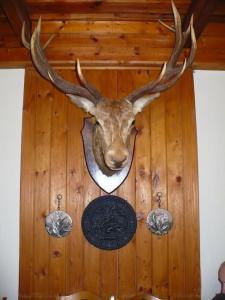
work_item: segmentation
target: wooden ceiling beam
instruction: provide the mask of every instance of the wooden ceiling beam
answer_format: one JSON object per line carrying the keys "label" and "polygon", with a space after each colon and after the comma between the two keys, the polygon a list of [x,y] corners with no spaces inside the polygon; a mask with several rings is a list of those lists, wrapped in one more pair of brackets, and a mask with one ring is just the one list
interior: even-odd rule
{"label": "wooden ceiling beam", "polygon": [[22,25],[25,20],[26,26],[26,30],[25,34],[27,39],[30,40],[31,34],[31,23],[24,0],[2,0],[1,2],[0,0],[0,4],[4,12],[7,17],[10,24],[19,42],[21,43],[21,35]]}
{"label": "wooden ceiling beam", "polygon": [[[74,63],[77,57],[77,52],[82,63],[82,68],[89,68],[93,69],[97,68],[117,68],[115,69],[124,68],[147,69],[157,67],[161,67],[164,62],[168,60],[171,50],[167,48],[163,49],[159,48],[154,48],[154,51],[149,51],[139,55],[132,48],[129,52],[126,48],[122,53],[113,54],[109,55],[108,48],[99,54],[88,48],[78,49],[77,48],[73,56],[71,52],[59,49],[47,49],[46,53],[50,63],[53,67],[62,68],[70,68],[74,69]],[[218,46],[207,51],[205,47],[198,49],[196,57],[192,67],[195,69],[206,69],[225,70],[225,51],[221,51],[220,47]],[[8,49],[4,48],[0,48],[0,68],[11,68],[31,67],[32,65],[29,53],[26,48],[12,48]],[[182,55],[180,59],[182,61],[183,57]]]}
{"label": "wooden ceiling beam", "polygon": [[[166,3],[153,3],[151,2],[127,1],[76,1],[67,2],[60,1],[56,3],[51,1],[39,2],[36,1],[32,2],[27,2],[27,7],[32,20],[37,20],[41,14],[43,19],[59,20],[90,20],[94,21],[99,20],[148,20],[148,21],[157,19],[168,20],[172,20],[173,16],[170,2]],[[185,14],[188,8],[188,4],[179,2],[177,7],[181,15]]]}
{"label": "wooden ceiling beam", "polygon": [[183,20],[183,29],[185,30],[188,28],[192,14],[194,17],[194,27],[197,40],[198,39],[208,23],[209,23],[211,17],[212,17],[213,13],[217,7],[221,2],[220,0],[192,0],[192,2],[188,10],[188,11]]}
{"label": "wooden ceiling beam", "polygon": [[[171,2],[158,3],[140,2],[139,1],[133,2],[125,1],[127,2],[115,2],[103,1],[87,2],[81,1],[63,2],[65,1],[55,2],[50,1],[42,2],[36,1],[31,3],[27,3],[27,7],[30,14],[36,13],[40,14],[51,13],[61,14],[74,13],[82,14],[97,13],[101,14],[108,13],[112,13],[119,14],[124,12],[127,13],[135,13],[140,14],[148,12],[149,14],[153,13],[171,13]],[[178,3],[177,7],[180,13],[185,13],[188,8],[188,3]]]}

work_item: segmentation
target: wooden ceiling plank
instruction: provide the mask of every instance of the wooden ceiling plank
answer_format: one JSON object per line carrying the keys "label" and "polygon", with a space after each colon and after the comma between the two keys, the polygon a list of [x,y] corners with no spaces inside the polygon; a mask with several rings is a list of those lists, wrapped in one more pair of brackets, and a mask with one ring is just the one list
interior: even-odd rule
{"label": "wooden ceiling plank", "polygon": [[183,20],[183,29],[185,30],[188,28],[192,14],[194,17],[194,27],[197,40],[198,39],[208,23],[209,23],[210,19],[210,18],[217,7],[220,3],[222,1],[218,0],[192,0],[192,2],[188,10],[188,11]]}
{"label": "wooden ceiling plank", "polygon": [[[131,13],[146,13],[146,11],[150,13],[171,13],[171,2],[166,3],[162,3],[158,2],[159,3],[139,2],[140,1],[132,2],[107,2],[103,1],[87,2],[80,1],[66,2],[61,1],[56,3],[54,2],[44,2],[35,1],[35,2],[27,4],[28,11],[31,13],[37,13],[44,14],[49,12],[54,13],[58,13],[62,14],[69,13],[82,13],[86,14],[91,13],[118,13],[122,12]],[[180,13],[186,13],[189,6],[187,3],[177,3],[177,7]]]}
{"label": "wooden ceiling plank", "polygon": [[142,13],[128,12],[106,13],[78,13],[74,12],[66,13],[53,13],[50,11],[45,13],[41,13],[37,11],[38,12],[32,13],[30,13],[30,17],[32,21],[37,21],[41,14],[42,20],[51,21],[55,21],[59,20],[64,21],[72,21],[70,20],[79,21],[77,20],[84,21],[139,21],[155,21],[160,19],[164,21],[169,21],[173,20],[173,15],[170,13],[165,13],[161,14],[160,12],[156,13],[146,11]]}
{"label": "wooden ceiling plank", "polygon": [[[56,32],[60,34],[80,34],[84,35],[97,34],[113,34],[111,33],[125,34],[129,33],[136,34],[141,34],[154,35],[156,39],[162,37],[169,35],[173,35],[168,29],[163,26],[158,22],[143,22],[145,21],[140,22],[126,21],[127,22],[121,21],[96,21],[90,22],[86,21],[69,21],[65,22],[59,21],[42,21],[41,32],[43,34],[50,34]],[[37,23],[33,21],[33,26],[32,31],[36,27]],[[172,23],[166,23],[170,25]]]}
{"label": "wooden ceiling plank", "polygon": [[14,34],[13,30],[12,29],[7,20],[2,21],[1,19],[0,22],[0,35],[6,34],[4,35],[10,34]]}
{"label": "wooden ceiling plank", "polygon": [[[159,38],[155,39],[155,36],[144,35],[122,34],[105,34],[95,35],[69,34],[71,35],[66,34],[62,34],[53,39],[53,40],[49,46],[49,48],[65,49],[66,50],[76,48],[79,44],[79,47],[84,46],[89,47],[94,45],[100,48],[104,47],[106,44],[112,48],[117,49],[121,47],[136,47],[137,50],[139,47],[152,48],[173,48],[173,39],[169,35]],[[48,39],[50,35],[45,34],[41,36],[41,40],[43,46]]]}
{"label": "wooden ceiling plank", "polygon": [[21,35],[22,25],[25,20],[26,26],[26,30],[25,34],[27,39],[30,40],[31,34],[31,23],[28,12],[27,11],[26,6],[23,0],[3,0],[0,2],[3,10],[8,19],[9,22],[16,36],[18,41],[21,43]]}
{"label": "wooden ceiling plank", "polygon": [[16,48],[20,47],[20,44],[17,39],[16,39],[14,34],[8,34],[6,35],[0,35],[0,48]]}
{"label": "wooden ceiling plank", "polygon": [[[74,62],[79,55],[83,68],[92,68],[90,69],[98,68],[134,68],[138,69],[141,68],[150,69],[161,66],[163,62],[167,60],[172,50],[168,48],[156,48],[147,50],[145,49],[140,49],[140,53],[136,52],[132,46],[130,49],[125,48],[121,49],[120,53],[109,53],[109,47],[99,50],[98,47],[80,47],[69,51],[72,49],[66,51],[59,49],[47,49],[46,54],[51,65],[55,67],[64,68],[74,68]],[[199,48],[193,66],[194,69],[218,69],[225,70],[225,51],[216,46],[208,51],[207,52],[205,47]],[[7,68],[12,67],[14,68],[32,66],[29,53],[26,48],[12,48],[8,49],[4,48],[0,48],[0,68],[7,67]],[[180,58],[181,62],[184,57],[183,54]]]}
{"label": "wooden ceiling plank", "polygon": [[[57,3],[55,4],[61,3],[65,3],[65,4],[69,3],[73,3],[76,1],[72,0],[26,0],[24,1],[28,4],[33,3],[37,3],[37,1],[40,3]],[[138,0],[139,3],[149,3],[156,4],[160,2],[161,3],[167,4],[171,4],[171,0]],[[109,3],[137,3],[137,0],[105,0],[103,1]],[[181,4],[190,4],[191,0],[176,0],[176,3]],[[95,3],[96,1],[96,0],[81,0],[83,1],[78,1],[76,2],[89,3]],[[103,2],[102,0],[97,0],[97,1],[101,2]]]}
{"label": "wooden ceiling plank", "polygon": [[204,36],[210,36],[217,37],[221,37],[221,39],[225,39],[225,23],[209,23],[206,27],[204,31],[201,35],[201,37]]}

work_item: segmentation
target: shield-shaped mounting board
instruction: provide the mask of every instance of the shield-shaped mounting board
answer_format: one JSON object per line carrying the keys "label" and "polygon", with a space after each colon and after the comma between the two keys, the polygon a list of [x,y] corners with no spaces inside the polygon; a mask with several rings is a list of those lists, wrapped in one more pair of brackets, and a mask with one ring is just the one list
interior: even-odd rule
{"label": "shield-shaped mounting board", "polygon": [[94,155],[92,146],[93,144],[93,134],[95,126],[96,125],[92,122],[92,118],[84,118],[84,126],[81,132],[83,140],[85,158],[87,167],[90,175],[95,182],[101,189],[107,193],[111,193],[117,189],[124,181],[128,175],[131,167],[133,156],[135,140],[137,132],[137,128],[133,128],[131,135],[129,156],[127,164],[123,169],[117,172],[110,176],[105,175],[101,170],[96,162]]}

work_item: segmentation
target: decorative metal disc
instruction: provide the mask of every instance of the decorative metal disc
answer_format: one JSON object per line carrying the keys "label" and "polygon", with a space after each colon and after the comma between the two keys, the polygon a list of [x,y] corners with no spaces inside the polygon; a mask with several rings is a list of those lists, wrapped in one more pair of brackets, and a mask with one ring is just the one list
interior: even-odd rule
{"label": "decorative metal disc", "polygon": [[103,196],[97,198],[91,202],[89,204],[85,209],[82,218],[82,229],[85,236],[88,241],[93,245],[98,248],[106,250],[113,250],[118,249],[126,245],[133,237],[136,231],[137,223],[136,215],[134,210],[130,204],[122,198],[116,196],[109,195]]}
{"label": "decorative metal disc", "polygon": [[60,210],[55,210],[48,215],[45,220],[45,226],[48,233],[50,235],[54,237],[60,238],[65,236],[68,235],[72,228],[72,220],[70,216],[65,212]]}
{"label": "decorative metal disc", "polygon": [[172,227],[173,223],[172,220],[172,216],[169,211],[168,211],[164,209],[158,208],[153,210],[148,214],[147,219],[147,225],[148,227],[154,234],[161,235],[167,234]]}

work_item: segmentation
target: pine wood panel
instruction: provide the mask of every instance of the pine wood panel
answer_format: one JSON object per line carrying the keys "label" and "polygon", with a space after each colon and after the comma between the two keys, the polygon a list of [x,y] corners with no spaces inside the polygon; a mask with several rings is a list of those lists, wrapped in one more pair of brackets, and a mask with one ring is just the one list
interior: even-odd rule
{"label": "pine wood panel", "polygon": [[[150,111],[150,107],[146,107],[144,115],[138,114],[136,122],[136,127],[139,128],[135,152],[136,166],[136,200],[136,210],[139,221],[138,224],[136,238],[136,253],[137,265],[136,276],[137,280],[136,284],[138,293],[151,292],[152,283],[151,268],[152,262],[151,249],[152,237],[146,229],[146,224],[145,222],[147,215],[151,209],[151,185],[148,183],[151,179],[151,144]],[[149,73],[144,71],[131,72],[131,76],[132,81],[139,85],[149,80]]]}
{"label": "pine wood panel", "polygon": [[[67,199],[66,204],[67,210],[73,221],[73,227],[66,244],[66,256],[65,260],[66,268],[66,294],[71,294],[75,290],[84,290],[84,271],[83,267],[84,257],[84,237],[82,233],[80,221],[79,217],[82,213],[84,209],[83,193],[85,188],[84,177],[84,162],[82,153],[83,149],[82,141],[80,137],[80,131],[83,126],[83,112],[75,106],[68,100],[68,121],[67,128],[68,126],[67,141]],[[74,81],[74,73],[64,71],[63,74],[67,80]]]}
{"label": "pine wood panel", "polygon": [[[52,104],[51,127],[51,159],[50,164],[51,168],[50,195],[50,211],[54,210],[58,207],[57,195],[61,195],[62,199],[60,203],[60,210],[66,210],[67,184],[66,186],[67,178],[67,131],[67,116],[68,102],[65,96],[62,95],[58,90],[54,89],[52,96]],[[49,298],[55,299],[54,295],[60,292],[65,293],[66,271],[65,256],[66,258],[66,243],[65,239],[50,238],[49,272],[49,276],[51,279],[49,283]]]}
{"label": "pine wood panel", "polygon": [[[84,257],[83,270],[84,286],[84,290],[92,291],[95,295],[99,295],[100,293],[100,250],[88,243],[86,239],[85,238],[84,247]],[[90,177],[90,176],[85,166],[84,169],[84,185],[85,187],[83,195],[84,207],[86,207],[91,201],[99,196],[100,196],[100,190],[94,183]]]}
{"label": "pine wood panel", "polygon": [[[161,98],[157,102],[153,102],[151,108],[151,160],[152,182],[152,209],[158,208],[157,199],[157,193],[162,193],[162,208],[167,208],[167,185],[166,158],[166,125],[165,120],[166,116],[165,111],[165,103],[167,99],[166,94],[163,94]],[[152,283],[152,291],[154,295],[161,295],[161,297],[166,298],[168,297],[168,236],[159,236],[153,235],[152,238]]]}
{"label": "pine wood panel", "polygon": [[[195,114],[192,75],[192,71],[187,71],[182,79],[172,88],[155,101],[137,117],[137,127],[139,131],[136,143],[135,157],[129,177],[115,193],[124,198],[135,208],[138,218],[138,226],[135,238],[125,247],[116,251],[102,251],[89,244],[83,236],[80,223],[83,211],[87,204],[102,193],[89,176],[84,160],[80,131],[83,125],[84,114],[34,71],[27,69],[26,74],[23,126],[21,193],[21,206],[20,299],[55,299],[58,294],[68,294],[86,289],[106,299],[111,295],[115,295],[124,300],[146,292],[151,292],[156,296],[166,299],[182,300],[189,299],[200,299],[199,248],[198,198]],[[155,72],[128,70],[86,70],[85,74],[89,80],[102,90],[105,96],[112,98],[122,97],[134,88],[141,85],[155,76]],[[50,238],[44,229],[44,218],[49,212],[57,207],[56,198],[57,194],[63,194],[62,206],[73,218],[73,229],[68,237],[61,239]],[[157,192],[163,192],[162,207],[169,209],[174,218],[174,227],[167,236],[158,237],[150,233],[145,224],[145,219],[150,209],[157,206],[155,199]],[[74,71],[62,70],[61,74],[68,79],[74,80]]]}
{"label": "pine wood panel", "polygon": [[[102,1],[87,0],[75,1],[55,1],[29,0],[25,2],[30,13],[30,17],[33,29],[40,15],[42,16],[42,31],[41,38],[44,43],[52,32],[57,34],[46,51],[50,63],[62,67],[74,67],[74,61],[78,58],[83,61],[84,65],[90,67],[128,67],[133,66],[138,67],[158,66],[168,59],[174,44],[174,35],[161,25],[158,21],[160,19],[165,21],[170,25],[173,19],[170,1],[146,1],[122,0],[116,1],[112,0]],[[225,69],[225,28],[224,17],[225,5],[221,2],[198,40],[198,48],[196,57],[193,67],[197,69]],[[15,35],[6,17],[0,17],[0,67],[18,67],[31,66],[31,60],[28,51],[21,46],[20,39],[20,30],[14,26],[18,22],[11,22],[18,36]],[[182,16],[186,12],[192,1],[177,0],[176,5]]]}
{"label": "pine wood panel", "polygon": [[[142,0],[138,1],[132,0],[113,0],[101,1],[89,0],[73,1],[63,0],[65,1],[57,0],[29,0],[25,1],[31,16],[33,18],[37,17],[41,12],[46,17],[50,19],[55,18],[63,18],[67,19],[74,18],[81,18],[86,19],[90,17],[97,19],[103,18],[108,19],[112,18],[113,19],[139,19],[139,20],[155,18],[167,19],[172,18],[171,11],[171,1],[167,0],[161,1]],[[224,15],[225,7],[222,1],[210,19],[224,22]],[[176,0],[176,4],[180,11],[184,14],[187,10],[191,3],[191,1],[181,0]]]}
{"label": "pine wood panel", "polygon": [[[122,299],[134,296],[136,292],[136,283],[137,279],[136,274],[136,237],[134,237],[128,245],[124,247],[119,250],[118,259],[118,276],[119,280],[118,285],[118,297]],[[136,163],[133,161],[129,175],[124,183],[119,187],[117,195],[127,200],[132,206],[135,210],[136,203],[135,194],[135,167]],[[118,73],[118,98],[120,99],[126,96],[126,91],[133,89],[135,84],[130,76],[129,71],[125,70]]]}
{"label": "pine wood panel", "polygon": [[[102,298],[106,298],[110,295],[118,295],[118,251],[105,251],[100,251],[100,294],[99,294]],[[101,90],[105,97],[111,100],[117,98],[117,88],[118,84],[117,75],[117,70],[112,70],[107,72],[109,76],[104,76],[104,72],[102,72],[97,76],[94,77],[92,83],[100,90]],[[101,190],[101,195],[106,195],[106,193]],[[117,195],[117,192],[114,192],[113,195]],[[110,82],[110,84],[107,83]]]}
{"label": "pine wood panel", "polygon": [[[130,69],[139,68],[148,69],[151,67],[157,67],[162,66],[163,62],[167,61],[171,53],[171,49],[165,48],[152,48],[147,50],[146,48],[132,47],[128,48],[124,47],[115,51],[110,46],[99,48],[98,46],[88,47],[84,47],[73,47],[73,49],[59,50],[54,48],[47,51],[47,56],[51,65],[64,68],[74,69],[75,62],[78,57],[82,62],[82,66],[89,68],[105,69],[108,68],[132,68]],[[216,44],[211,49],[203,48],[197,50],[196,58],[192,68],[196,69],[225,70],[225,53],[224,49],[220,48],[220,43],[218,39],[218,44]],[[31,66],[30,56],[27,50],[23,48],[0,48],[0,67],[11,68],[29,66]],[[181,60],[184,58],[182,54]]]}
{"label": "pine wood panel", "polygon": [[[196,136],[194,133],[196,128],[194,96],[194,89],[181,89],[181,98],[187,99],[187,101],[183,101],[181,112],[183,120],[182,126],[183,136],[183,171],[184,185],[183,189],[184,203],[184,209],[185,213],[184,217],[185,227],[185,255],[186,259],[185,270],[185,291],[192,291],[193,300],[199,294],[200,278],[199,274],[200,270],[197,266],[198,257],[194,254],[199,253],[199,244],[194,242],[193,242],[199,234],[197,229],[199,226],[199,214],[197,202],[198,196],[198,188],[197,181],[198,183],[197,172],[197,156],[196,152],[197,146]],[[193,78],[187,74],[181,79],[181,84],[193,85]],[[193,273],[196,276],[193,278]],[[188,110],[190,113],[186,114]],[[193,138],[190,140],[190,136]]]}
{"label": "pine wood panel", "polygon": [[166,102],[166,134],[167,164],[168,208],[174,219],[174,225],[173,230],[169,236],[168,243],[168,249],[170,257],[168,268],[169,276],[169,293],[173,295],[176,298],[182,297],[185,286],[185,263],[184,256],[185,252],[184,235],[184,228],[183,215],[184,209],[183,186],[183,169],[182,128],[181,104],[183,100],[181,96],[181,90],[182,86],[181,83],[171,89],[169,97]]}
{"label": "pine wood panel", "polygon": [[[96,2],[89,2],[75,1],[66,3],[61,1],[57,3],[57,5],[53,2],[39,2],[35,1],[28,4],[27,7],[29,12],[32,17],[35,14],[52,14],[81,13],[86,13],[84,14],[93,13],[99,13],[97,14],[106,13],[116,13],[120,12],[133,13],[145,13],[146,10],[152,13],[161,13],[162,11],[165,13],[171,13],[171,3],[169,2],[165,3],[157,2],[154,3],[137,1],[133,2],[113,2],[108,1]],[[189,3],[183,3],[177,3],[178,9],[184,13],[187,10]]]}
{"label": "pine wood panel", "polygon": [[[162,33],[163,35],[169,33],[168,29],[165,28],[157,22],[143,21],[91,21],[69,20],[65,21],[47,20],[42,20],[42,28],[41,32],[45,34],[48,33],[57,32],[67,34],[77,33],[84,34],[89,34],[93,33],[94,34],[99,33],[136,33],[140,34],[146,33],[155,35]],[[38,21],[33,21],[32,24],[33,29],[34,29]],[[171,25],[171,22],[167,23]]]}
{"label": "pine wood panel", "polygon": [[49,271],[49,261],[50,241],[48,236],[46,233],[44,225],[45,216],[49,213],[50,207],[50,180],[51,142],[51,122],[53,93],[53,89],[52,85],[45,81],[44,81],[38,75],[36,82],[37,98],[36,105],[35,140],[35,186],[34,209],[34,232],[33,230],[34,238],[34,250],[33,257],[34,261],[33,278],[33,298],[36,300],[42,297],[46,300],[49,295],[49,286],[50,282]]}
{"label": "pine wood panel", "polygon": [[25,85],[26,87],[24,96],[23,113],[23,127],[22,146],[21,175],[21,193],[20,216],[20,237],[21,241],[20,248],[20,299],[23,300],[27,299],[27,295],[33,294],[33,275],[34,261],[33,257],[34,245],[34,210],[35,182],[35,142],[36,98],[37,94],[36,87],[36,79],[37,75],[35,71],[30,70],[26,72]]}
{"label": "pine wood panel", "polygon": [[[58,33],[53,40],[46,51],[46,55],[51,64],[61,67],[67,67],[74,68],[74,62],[78,58],[82,61],[82,65],[89,67],[130,67],[134,66],[139,67],[160,66],[165,61],[167,61],[171,53],[174,42],[173,34],[157,22],[143,21],[91,21],[67,20],[65,21],[43,20],[41,38],[43,43],[47,40],[51,33]],[[198,47],[196,56],[193,67],[203,69],[225,69],[225,24],[210,23],[205,29],[198,41]],[[0,21],[0,67],[19,67],[31,64],[29,52],[20,46],[9,25],[6,21]],[[180,62],[185,57],[181,54]],[[37,22],[33,22],[34,27]]]}

